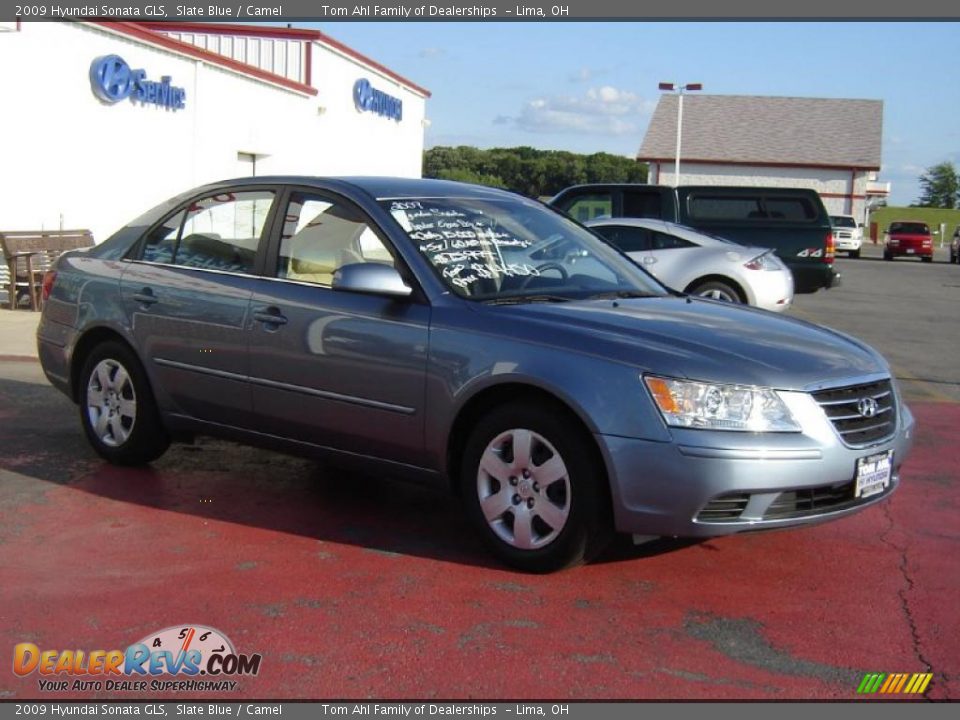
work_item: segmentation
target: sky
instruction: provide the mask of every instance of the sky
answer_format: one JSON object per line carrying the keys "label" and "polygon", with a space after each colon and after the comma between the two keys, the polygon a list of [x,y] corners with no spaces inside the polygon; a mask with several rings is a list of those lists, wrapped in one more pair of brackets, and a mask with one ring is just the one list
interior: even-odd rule
{"label": "sky", "polygon": [[635,158],[659,96],[658,82],[703,83],[703,93],[808,97],[881,99],[884,103],[881,180],[892,182],[891,205],[907,205],[919,198],[918,176],[929,166],[945,161],[960,162],[960,66],[956,60],[960,23],[777,22],[773,23],[529,22],[420,23],[325,22],[300,24],[319,29],[432,92],[427,104],[426,146],[469,144],[481,148],[523,146],[587,153],[608,152]]}

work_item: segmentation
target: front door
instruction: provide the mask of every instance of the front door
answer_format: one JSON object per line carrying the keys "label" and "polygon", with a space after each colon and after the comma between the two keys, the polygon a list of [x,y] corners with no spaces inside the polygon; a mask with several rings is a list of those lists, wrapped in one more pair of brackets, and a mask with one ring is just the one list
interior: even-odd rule
{"label": "front door", "polygon": [[387,239],[355,205],[337,196],[308,191],[291,193],[282,214],[281,237],[266,265],[269,276],[258,281],[250,305],[250,375],[254,410],[264,432],[319,445],[398,462],[418,464],[422,455],[424,424],[423,413],[430,316],[430,305],[414,300],[332,290],[333,273],[342,265],[360,262],[380,262],[392,265],[399,263]]}

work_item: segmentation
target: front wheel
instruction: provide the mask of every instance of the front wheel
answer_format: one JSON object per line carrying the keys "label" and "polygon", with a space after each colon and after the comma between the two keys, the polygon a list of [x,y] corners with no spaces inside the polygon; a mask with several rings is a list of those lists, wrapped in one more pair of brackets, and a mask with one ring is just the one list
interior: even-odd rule
{"label": "front wheel", "polygon": [[849,252],[849,257],[853,259],[857,259],[860,258],[861,254],[861,249],[856,249],[858,250],[853,250]]}
{"label": "front wheel", "polygon": [[923,256],[922,258],[921,256],[921,261],[927,263],[932,263],[933,261],[933,257],[931,256]]}
{"label": "front wheel", "polygon": [[85,360],[80,378],[79,406],[82,425],[92,447],[100,456],[112,463],[120,465],[138,465],[147,463],[161,456],[170,444],[169,437],[162,425],[150,387],[139,361],[128,347],[112,340],[96,347]]}
{"label": "front wheel", "polygon": [[468,515],[488,547],[505,564],[530,572],[548,572],[589,560],[603,549],[611,535],[605,471],[598,466],[599,458],[585,433],[561,413],[540,406],[517,403],[495,409],[481,419],[467,441],[460,472],[461,489]]}

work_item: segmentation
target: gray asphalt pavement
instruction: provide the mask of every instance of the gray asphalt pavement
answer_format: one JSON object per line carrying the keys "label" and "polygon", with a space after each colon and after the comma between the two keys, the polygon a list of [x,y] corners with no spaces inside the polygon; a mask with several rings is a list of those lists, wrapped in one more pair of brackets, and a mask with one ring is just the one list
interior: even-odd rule
{"label": "gray asphalt pavement", "polygon": [[837,266],[844,279],[840,287],[810,295],[798,295],[788,314],[851,334],[874,346],[887,358],[908,397],[918,400],[945,400],[960,401],[960,265],[947,264],[947,250],[937,250],[934,263],[923,263],[917,259],[882,260],[882,247],[867,244],[860,259],[837,258]]}

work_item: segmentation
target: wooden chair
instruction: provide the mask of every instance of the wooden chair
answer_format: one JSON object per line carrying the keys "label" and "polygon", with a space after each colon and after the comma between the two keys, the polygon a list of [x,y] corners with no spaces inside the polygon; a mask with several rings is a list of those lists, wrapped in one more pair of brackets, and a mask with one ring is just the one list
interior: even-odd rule
{"label": "wooden chair", "polygon": [[16,309],[20,292],[25,292],[29,297],[31,310],[39,310],[42,306],[42,287],[43,275],[53,264],[60,255],[69,250],[93,246],[94,240],[90,230],[61,230],[59,231],[0,231],[0,242],[9,275],[7,282],[7,289],[10,309]]}

